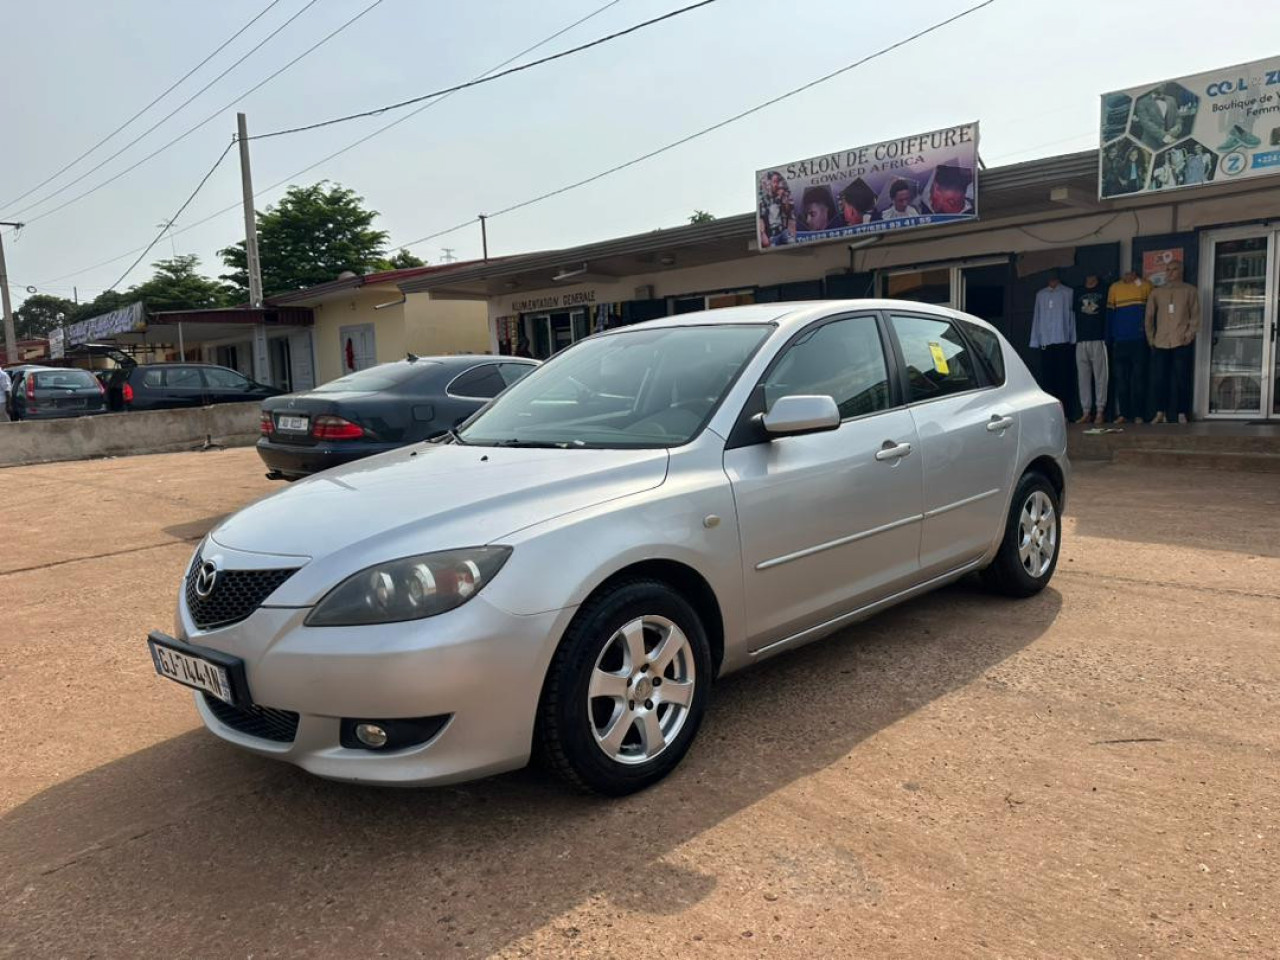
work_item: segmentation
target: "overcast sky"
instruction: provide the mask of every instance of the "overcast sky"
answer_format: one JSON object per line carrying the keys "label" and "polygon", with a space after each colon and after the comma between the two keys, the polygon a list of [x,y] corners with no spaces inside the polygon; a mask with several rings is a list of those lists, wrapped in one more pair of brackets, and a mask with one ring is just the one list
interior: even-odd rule
{"label": "overcast sky", "polygon": [[[1133,2],[1129,0],[1000,0],[964,20],[775,107],[585,187],[489,222],[491,255],[565,246],[680,224],[698,207],[723,217],[751,210],[756,168],[975,119],[981,121],[983,159],[989,167],[1087,148],[1095,143],[1099,93],[1278,54],[1280,5],[1247,0]],[[257,197],[258,208],[276,201],[289,182],[336,181],[363,194],[395,246],[598,172],[741,111],[961,11],[974,0],[915,0],[911,2],[719,0],[709,6],[574,57],[456,95],[332,161]],[[265,7],[268,0],[160,3],[150,0],[17,0],[8,4],[1,49],[4,95],[0,100],[0,219],[30,220],[116,173],[218,110],[361,10],[372,0],[319,0],[253,55],[155,131],[65,193],[23,210],[127,144],[305,6],[308,0],[281,0],[245,34],[155,107],[82,163],[18,203],[9,203],[129,118]],[[606,0],[386,0],[277,78],[179,143],[107,187],[4,238],[15,305],[27,288],[88,299],[112,284],[192,190],[234,133],[236,108],[247,112],[251,134],[366,109],[467,80],[602,6]],[[400,115],[392,114],[253,144],[253,179],[258,190],[285,179]],[[147,279],[150,261],[178,253],[196,253],[209,275],[222,270],[215,251],[243,237],[243,222],[236,208],[160,243],[119,288]],[[557,51],[685,5],[691,0],[623,0],[531,56]],[[177,224],[179,230],[239,201],[239,174],[233,151]],[[432,263],[447,245],[463,260],[480,255],[478,227],[411,248]]]}

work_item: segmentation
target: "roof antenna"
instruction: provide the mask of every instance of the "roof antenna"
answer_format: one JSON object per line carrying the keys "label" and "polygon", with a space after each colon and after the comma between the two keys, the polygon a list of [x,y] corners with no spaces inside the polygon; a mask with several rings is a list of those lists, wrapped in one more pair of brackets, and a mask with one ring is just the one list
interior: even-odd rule
{"label": "roof antenna", "polygon": [[413,363],[419,360],[421,358],[411,352],[407,352],[406,358],[409,363]]}

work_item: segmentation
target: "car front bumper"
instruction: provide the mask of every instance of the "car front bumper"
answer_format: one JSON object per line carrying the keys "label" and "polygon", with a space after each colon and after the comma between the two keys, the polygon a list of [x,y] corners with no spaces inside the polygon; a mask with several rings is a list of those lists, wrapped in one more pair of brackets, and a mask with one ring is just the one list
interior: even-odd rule
{"label": "car front bumper", "polygon": [[276,442],[264,437],[257,442],[257,450],[260,457],[270,471],[294,478],[305,477],[324,470],[398,448],[405,444],[397,443],[346,442],[309,445],[292,444]]}
{"label": "car front bumper", "polygon": [[[575,610],[571,608],[528,616],[511,615],[480,596],[447,614],[423,620],[363,627],[307,627],[303,622],[310,609],[261,607],[245,620],[224,629],[196,631],[184,599],[180,599],[176,630],[179,639],[241,658],[252,703],[262,708],[298,713],[296,732],[288,743],[252,735],[221,720],[198,692],[194,698],[203,723],[217,736],[255,753],[291,762],[316,775],[332,779],[411,786],[458,782],[518,768],[529,762],[537,707],[545,672],[557,642]],[[449,715],[448,723],[427,742],[393,751],[343,747],[340,738],[342,719],[390,720]]]}

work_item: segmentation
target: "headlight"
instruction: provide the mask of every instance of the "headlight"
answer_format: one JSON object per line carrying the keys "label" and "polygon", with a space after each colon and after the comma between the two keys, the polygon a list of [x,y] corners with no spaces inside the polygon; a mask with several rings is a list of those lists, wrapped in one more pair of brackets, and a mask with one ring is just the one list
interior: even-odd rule
{"label": "headlight", "polygon": [[511,553],[511,547],[494,546],[461,549],[414,556],[369,567],[349,577],[326,595],[305,620],[307,626],[349,626],[407,621],[438,615],[462,605],[478,593],[499,571]]}

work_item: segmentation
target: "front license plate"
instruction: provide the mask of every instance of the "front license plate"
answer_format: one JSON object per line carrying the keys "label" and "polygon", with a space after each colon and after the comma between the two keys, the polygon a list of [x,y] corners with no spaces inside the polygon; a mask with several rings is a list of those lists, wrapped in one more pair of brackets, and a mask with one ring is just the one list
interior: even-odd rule
{"label": "front license plate", "polygon": [[309,418],[305,416],[286,416],[282,415],[277,417],[276,423],[277,427],[281,432],[300,433],[307,433],[309,430]]}
{"label": "front license plate", "polygon": [[229,704],[234,704],[235,700],[227,669],[202,658],[162,645],[149,638],[148,643],[156,670],[159,675],[189,687],[207,692]]}

